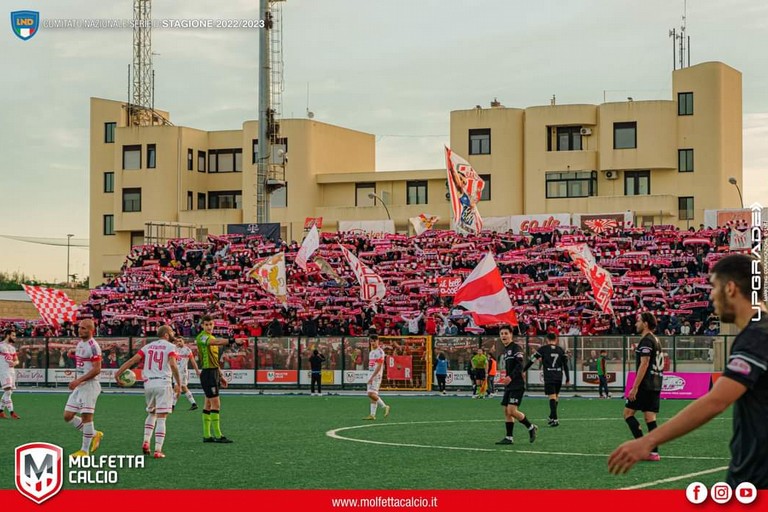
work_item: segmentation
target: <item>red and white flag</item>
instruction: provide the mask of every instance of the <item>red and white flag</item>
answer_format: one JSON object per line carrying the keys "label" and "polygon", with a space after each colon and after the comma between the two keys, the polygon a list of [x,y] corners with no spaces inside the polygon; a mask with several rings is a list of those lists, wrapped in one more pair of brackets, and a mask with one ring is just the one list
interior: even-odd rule
{"label": "red and white flag", "polygon": [[307,236],[304,239],[295,259],[295,263],[306,272],[307,270],[307,263],[312,254],[319,248],[319,233],[316,225],[313,225]]}
{"label": "red and white flag", "polygon": [[479,233],[484,225],[476,205],[480,200],[485,183],[467,161],[454,153],[446,146],[446,156],[447,178],[453,215],[453,224],[455,229],[460,232],[473,233]]}
{"label": "red and white flag", "polygon": [[577,244],[564,247],[571,257],[578,268],[584,273],[592,287],[593,293],[595,300],[603,312],[613,315],[613,309],[610,302],[614,292],[611,276],[610,272],[597,265],[596,261],[589,247],[585,244]]}
{"label": "red and white flag", "polygon": [[501,323],[512,325],[518,324],[508,292],[505,286],[492,254],[489,252],[471,273],[457,291],[454,297],[454,304],[465,308],[471,313],[477,325],[485,325]]}
{"label": "red and white flag", "polygon": [[420,235],[425,232],[432,229],[435,224],[439,221],[440,217],[435,215],[431,215],[422,213],[417,217],[413,217],[409,219],[414,228],[417,235]]}
{"label": "red and white flag", "polygon": [[28,295],[44,321],[48,324],[57,328],[64,322],[75,322],[77,317],[77,311],[78,307],[74,301],[68,297],[64,291],[55,289],[36,286],[22,285],[26,294]]}
{"label": "red and white flag", "polygon": [[381,277],[364,264],[360,262],[358,258],[344,247],[340,245],[339,246],[358,280],[360,287],[360,296],[366,302],[376,303],[381,301],[384,297],[386,293],[386,287]]}

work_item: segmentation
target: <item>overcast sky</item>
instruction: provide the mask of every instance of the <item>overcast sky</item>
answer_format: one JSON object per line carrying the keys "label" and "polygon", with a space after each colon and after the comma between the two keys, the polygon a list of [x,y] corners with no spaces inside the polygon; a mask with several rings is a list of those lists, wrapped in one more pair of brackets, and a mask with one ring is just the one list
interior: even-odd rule
{"label": "overcast sky", "polygon": [[[305,117],[309,83],[309,107],[317,120],[376,134],[378,170],[437,168],[443,165],[441,148],[448,140],[450,111],[488,104],[495,97],[510,108],[547,104],[554,93],[559,104],[648,99],[671,99],[672,44],[667,31],[680,25],[684,1],[635,0],[393,0],[370,2],[355,0],[289,0],[282,5],[285,73],[284,117]],[[2,110],[0,114],[0,233],[43,237],[88,236],[88,109],[90,96],[125,100],[132,42],[132,30],[41,29],[29,42],[17,39],[7,24],[0,36]],[[239,129],[244,119],[257,119],[258,32],[232,29],[174,30],[154,30],[155,107],[170,111],[174,123],[206,130]],[[768,3],[752,0],[692,0],[688,2],[688,32],[692,41],[692,64],[717,59],[743,72],[745,202],[768,201],[768,51]],[[0,271],[21,271],[39,278],[64,280],[67,249],[0,239]],[[178,1],[154,2],[153,19],[258,19],[258,0]],[[38,10],[42,18],[131,18],[132,1],[71,0],[64,2],[5,1],[8,10]],[[87,249],[72,249],[71,273],[87,273]]]}

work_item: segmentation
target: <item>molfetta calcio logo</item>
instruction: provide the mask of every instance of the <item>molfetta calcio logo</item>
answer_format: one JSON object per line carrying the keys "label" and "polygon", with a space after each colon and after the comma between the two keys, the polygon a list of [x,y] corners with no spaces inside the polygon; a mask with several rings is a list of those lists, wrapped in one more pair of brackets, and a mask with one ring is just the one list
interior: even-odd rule
{"label": "molfetta calcio logo", "polygon": [[38,504],[42,503],[55,495],[61,490],[63,482],[63,448],[49,443],[35,442],[20,446],[15,449],[15,481],[18,491],[23,495]]}
{"label": "molfetta calcio logo", "polygon": [[37,32],[39,28],[39,20],[40,22],[39,12],[35,11],[25,11],[15,11],[10,13],[11,26],[13,31],[16,36],[25,41],[31,39]]}

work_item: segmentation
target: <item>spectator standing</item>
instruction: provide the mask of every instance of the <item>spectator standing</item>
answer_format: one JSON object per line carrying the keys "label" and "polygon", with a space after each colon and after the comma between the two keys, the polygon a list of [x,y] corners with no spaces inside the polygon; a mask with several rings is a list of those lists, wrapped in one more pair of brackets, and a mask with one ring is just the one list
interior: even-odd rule
{"label": "spectator standing", "polygon": [[602,399],[607,398],[611,398],[608,388],[607,379],[607,366],[606,361],[607,352],[605,349],[601,349],[597,362],[597,369],[599,384],[599,398]]}
{"label": "spectator standing", "polygon": [[318,350],[314,348],[312,355],[309,359],[311,370],[311,395],[315,397],[315,385],[317,385],[317,396],[321,396],[322,394],[321,388],[322,364],[326,359],[324,355],[320,354]]}
{"label": "spectator standing", "polygon": [[448,370],[448,362],[444,353],[441,352],[438,356],[435,371],[435,373],[438,385],[438,391],[445,395],[446,393],[446,382]]}

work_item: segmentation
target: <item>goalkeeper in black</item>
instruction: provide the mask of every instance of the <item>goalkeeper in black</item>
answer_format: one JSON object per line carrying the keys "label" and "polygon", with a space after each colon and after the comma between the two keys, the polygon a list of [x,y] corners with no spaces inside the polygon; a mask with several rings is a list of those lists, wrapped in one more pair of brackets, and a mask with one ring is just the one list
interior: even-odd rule
{"label": "goalkeeper in black", "polygon": [[513,431],[516,419],[527,428],[531,444],[535,441],[538,428],[535,424],[531,424],[524,413],[518,409],[525,391],[524,364],[525,356],[520,346],[513,342],[511,326],[502,326],[499,331],[501,340],[504,346],[501,358],[502,366],[507,374],[497,383],[504,386],[504,393],[501,404],[504,408],[505,418],[506,436],[495,444],[502,445],[513,445]]}
{"label": "goalkeeper in black", "polygon": [[548,423],[549,427],[558,427],[559,423],[557,411],[559,397],[564,373],[567,386],[570,382],[567,360],[567,356],[564,350],[558,346],[558,337],[553,333],[547,333],[547,344],[540,347],[530,358],[523,371],[527,371],[536,360],[541,360],[543,372],[543,376],[545,392],[549,398],[550,413]]}

